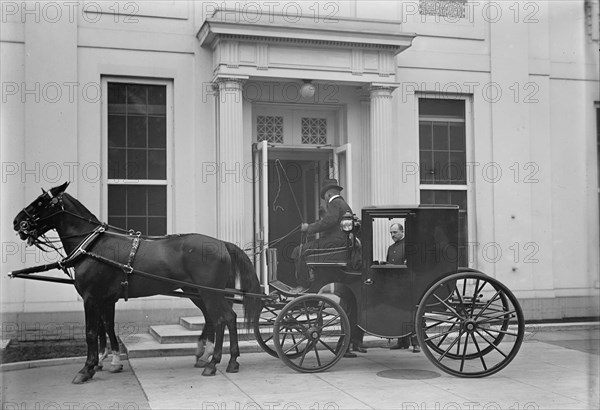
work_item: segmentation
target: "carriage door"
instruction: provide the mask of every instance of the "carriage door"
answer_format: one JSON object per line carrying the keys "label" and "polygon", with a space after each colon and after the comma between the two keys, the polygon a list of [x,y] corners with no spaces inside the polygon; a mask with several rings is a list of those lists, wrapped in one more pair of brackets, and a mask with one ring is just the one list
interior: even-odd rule
{"label": "carriage door", "polygon": [[[411,265],[409,239],[411,228],[410,219],[403,215],[382,215],[374,215],[363,222],[363,288],[360,326],[371,334],[386,337],[396,337],[405,335],[413,331],[412,316],[412,294],[411,273],[407,265]],[[395,242],[392,238],[391,231],[393,226],[397,230],[398,223],[404,228],[404,238],[402,242],[392,246]]]}

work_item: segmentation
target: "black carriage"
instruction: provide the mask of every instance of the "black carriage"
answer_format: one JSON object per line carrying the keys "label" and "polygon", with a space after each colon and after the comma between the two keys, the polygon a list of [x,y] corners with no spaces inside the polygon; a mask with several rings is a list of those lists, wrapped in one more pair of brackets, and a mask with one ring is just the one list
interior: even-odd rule
{"label": "black carriage", "polygon": [[[510,290],[497,280],[473,269],[459,267],[459,215],[457,206],[421,205],[390,207],[368,207],[363,209],[361,221],[349,214],[341,223],[341,229],[348,233],[347,247],[322,251],[306,256],[314,278],[309,290],[301,296],[291,293],[289,287],[273,278],[269,285],[277,298],[264,306],[255,332],[257,340],[266,352],[281,359],[290,367],[301,372],[316,372],[329,369],[341,359],[349,346],[353,332],[362,332],[384,338],[397,338],[415,334],[424,353],[432,363],[445,372],[461,377],[483,377],[497,372],[509,364],[518,352],[524,336],[524,318],[518,302]],[[386,263],[386,251],[390,242],[388,228],[394,222],[401,222],[405,228],[405,261],[401,264]]]}

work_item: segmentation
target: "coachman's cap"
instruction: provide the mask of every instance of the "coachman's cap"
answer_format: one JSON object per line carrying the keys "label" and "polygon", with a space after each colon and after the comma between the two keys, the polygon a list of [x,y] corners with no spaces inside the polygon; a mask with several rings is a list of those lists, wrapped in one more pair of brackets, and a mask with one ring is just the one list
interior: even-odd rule
{"label": "coachman's cap", "polygon": [[327,191],[328,190],[334,188],[339,190],[339,191],[343,190],[343,187],[339,186],[338,183],[337,179],[325,179],[322,183],[320,193],[321,198],[324,199],[324,196]]}

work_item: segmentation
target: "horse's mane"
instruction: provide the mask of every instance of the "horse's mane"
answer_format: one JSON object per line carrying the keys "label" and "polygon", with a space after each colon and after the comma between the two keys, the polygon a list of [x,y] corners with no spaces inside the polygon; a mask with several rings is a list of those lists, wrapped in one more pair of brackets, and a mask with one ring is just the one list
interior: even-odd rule
{"label": "horse's mane", "polygon": [[69,194],[64,191],[62,195],[63,197],[63,202],[66,198],[74,208],[74,209],[70,211],[84,218],[86,218],[93,222],[100,224],[102,224],[97,217],[75,198]]}

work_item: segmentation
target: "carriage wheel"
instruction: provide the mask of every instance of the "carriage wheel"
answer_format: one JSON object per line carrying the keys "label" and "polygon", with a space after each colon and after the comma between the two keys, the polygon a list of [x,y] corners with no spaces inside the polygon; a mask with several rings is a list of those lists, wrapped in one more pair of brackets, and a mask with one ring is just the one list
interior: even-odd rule
{"label": "carriage wheel", "polygon": [[498,372],[512,361],[520,348],[524,335],[524,319],[520,305],[510,290],[500,282],[479,272],[466,272],[451,275],[440,280],[428,290],[421,300],[416,315],[416,328],[418,340],[424,352],[433,364],[447,373],[461,377],[483,377]]}
{"label": "carriage wheel", "polygon": [[350,324],[346,314],[339,304],[328,297],[323,295],[305,295],[294,299],[285,306],[277,317],[274,324],[273,339],[275,348],[281,360],[292,369],[305,373],[312,373],[327,370],[337,363],[344,355],[350,343]]}
{"label": "carriage wheel", "polygon": [[[275,321],[282,308],[285,306],[285,303],[279,301],[275,303],[265,305],[260,313],[254,329],[254,334],[257,342],[264,351],[275,358],[279,357],[275,348],[274,341],[273,341]],[[293,357],[302,353],[297,349],[295,349],[287,353],[288,356]]]}

